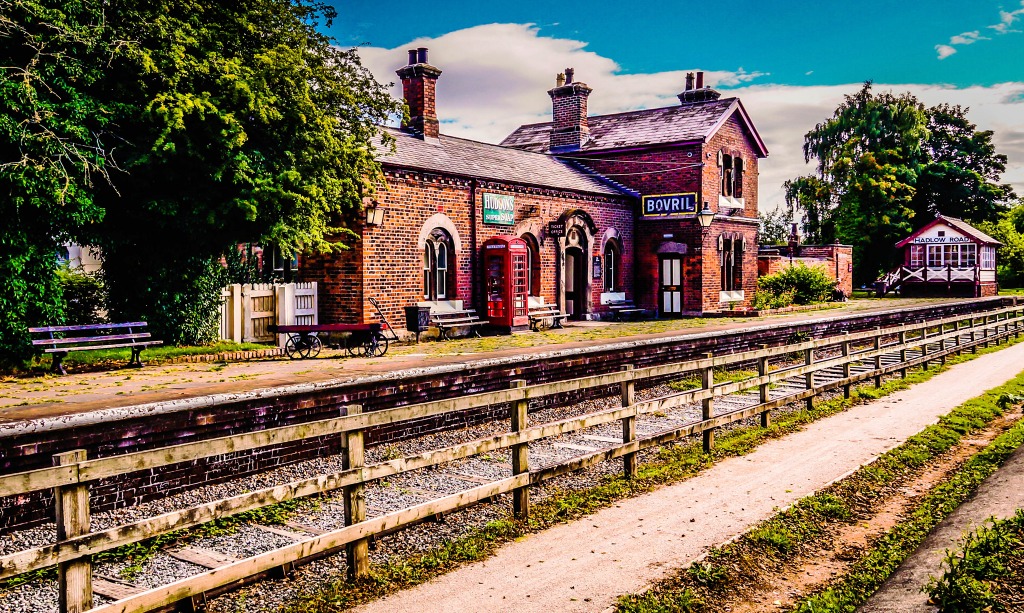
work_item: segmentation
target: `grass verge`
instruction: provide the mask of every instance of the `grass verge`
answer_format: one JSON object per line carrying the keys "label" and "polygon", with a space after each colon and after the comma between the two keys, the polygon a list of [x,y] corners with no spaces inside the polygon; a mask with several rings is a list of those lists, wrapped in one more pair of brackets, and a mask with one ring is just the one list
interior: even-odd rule
{"label": "grass verge", "polygon": [[[966,434],[979,430],[1005,411],[1005,399],[1024,391],[1024,372],[1013,380],[959,406],[934,424],[853,474],[760,523],[731,544],[711,550],[704,560],[692,565],[644,593],[622,596],[617,610],[632,613],[719,610],[729,597],[734,599],[744,585],[753,585],[765,570],[778,571],[816,543],[830,537],[831,531],[859,517],[868,517],[888,494],[910,482],[929,462],[957,445]],[[934,488],[909,517],[880,538],[868,552],[855,562],[846,574],[828,588],[798,603],[796,610],[803,612],[851,611],[873,593],[938,522],[964,501],[1024,440],[1024,421],[1019,423],[969,459],[952,478]]]}
{"label": "grass verge", "polygon": [[[693,476],[722,459],[746,454],[765,441],[781,437],[801,429],[804,425],[927,380],[951,366],[1000,349],[1024,339],[1010,339],[1008,344],[979,349],[977,355],[948,356],[946,366],[908,373],[907,379],[890,379],[880,389],[867,384],[854,388],[850,399],[839,397],[817,403],[813,409],[779,413],[768,429],[753,426],[736,428],[719,434],[713,452],[705,455],[699,441],[662,448],[654,461],[642,463],[634,480],[628,480],[620,476],[605,478],[602,483],[586,489],[553,491],[542,501],[534,505],[530,519],[526,522],[504,518],[470,530],[464,536],[447,542],[428,552],[373,565],[369,577],[358,581],[341,580],[328,583],[309,593],[303,594],[283,609],[287,613],[328,613],[343,610],[425,582],[434,577],[449,572],[462,565],[489,557],[499,546],[530,533],[543,530],[559,523],[574,520],[609,506],[616,502]],[[688,610],[683,607],[660,610]]]}
{"label": "grass verge", "polygon": [[[179,357],[197,355],[205,355],[243,351],[267,350],[271,345],[251,343],[236,343],[228,341],[220,341],[214,344],[203,346],[156,346],[146,348],[141,355],[146,363],[158,364]],[[93,370],[115,366],[122,366],[129,360],[131,352],[130,348],[71,352],[62,363],[69,369]],[[41,355],[32,359],[22,368],[2,371],[1,375],[36,375],[49,373],[52,359],[47,355]]]}
{"label": "grass verge", "polygon": [[929,583],[926,589],[931,600],[943,611],[1018,611],[1024,609],[1024,509],[1018,509],[1014,517],[990,521],[964,537],[958,551],[946,551],[943,574]]}

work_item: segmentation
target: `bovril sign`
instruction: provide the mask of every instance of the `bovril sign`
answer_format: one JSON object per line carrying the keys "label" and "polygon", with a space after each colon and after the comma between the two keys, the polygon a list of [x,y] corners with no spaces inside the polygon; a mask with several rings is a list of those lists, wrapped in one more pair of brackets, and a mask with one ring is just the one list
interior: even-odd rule
{"label": "bovril sign", "polygon": [[664,216],[696,214],[696,193],[678,193],[680,194],[646,195],[642,197],[641,208],[643,216]]}

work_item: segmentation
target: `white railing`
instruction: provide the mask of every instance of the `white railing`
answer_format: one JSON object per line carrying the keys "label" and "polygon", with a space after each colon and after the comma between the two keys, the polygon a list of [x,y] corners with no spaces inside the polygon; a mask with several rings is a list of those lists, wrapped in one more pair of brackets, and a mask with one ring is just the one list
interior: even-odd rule
{"label": "white railing", "polygon": [[972,282],[978,280],[979,271],[977,267],[954,267],[950,266],[930,267],[900,267],[900,274],[902,282],[940,282],[963,281]]}
{"label": "white railing", "polygon": [[222,289],[222,299],[220,329],[222,339],[237,342],[283,342],[285,335],[276,335],[268,331],[268,327],[273,324],[285,325],[300,324],[310,325],[318,323],[317,312],[317,282],[272,284],[232,284]]}

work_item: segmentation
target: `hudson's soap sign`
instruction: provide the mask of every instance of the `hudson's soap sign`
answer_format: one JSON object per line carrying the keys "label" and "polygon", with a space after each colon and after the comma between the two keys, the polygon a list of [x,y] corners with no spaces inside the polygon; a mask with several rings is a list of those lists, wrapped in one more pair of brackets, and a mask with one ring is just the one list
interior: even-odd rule
{"label": "hudson's soap sign", "polygon": [[643,195],[641,204],[643,216],[663,216],[696,214],[696,193],[679,193],[681,194]]}
{"label": "hudson's soap sign", "polygon": [[488,224],[511,226],[515,224],[515,212],[514,197],[510,195],[483,193],[483,223]]}

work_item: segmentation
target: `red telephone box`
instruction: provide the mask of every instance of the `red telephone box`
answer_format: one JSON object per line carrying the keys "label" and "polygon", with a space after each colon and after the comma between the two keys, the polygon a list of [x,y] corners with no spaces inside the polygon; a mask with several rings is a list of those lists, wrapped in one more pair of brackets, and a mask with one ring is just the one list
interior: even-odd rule
{"label": "red telephone box", "polygon": [[482,246],[485,278],[486,306],[486,315],[491,325],[511,330],[524,328],[528,325],[527,276],[528,247],[525,241],[519,237],[496,236],[485,241]]}

